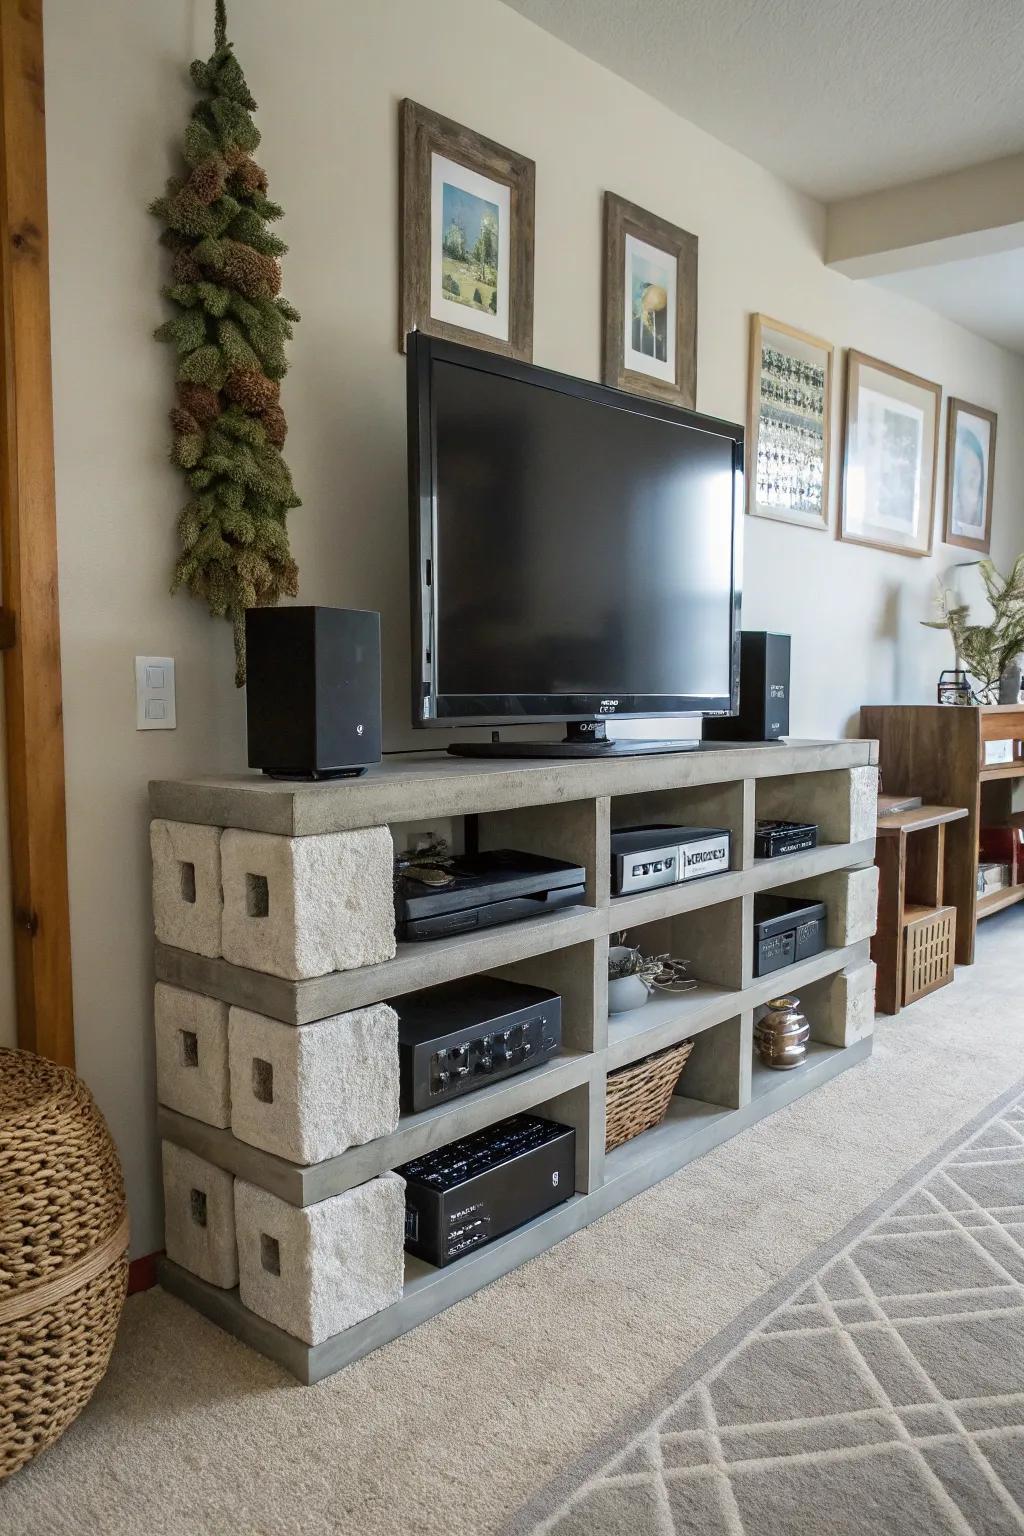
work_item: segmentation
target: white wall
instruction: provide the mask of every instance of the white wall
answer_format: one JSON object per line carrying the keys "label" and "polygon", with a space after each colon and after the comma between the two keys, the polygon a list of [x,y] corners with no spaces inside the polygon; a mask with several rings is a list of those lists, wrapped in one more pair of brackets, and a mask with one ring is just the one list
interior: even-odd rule
{"label": "white wall", "polygon": [[[824,210],[492,0],[245,0],[234,0],[231,31],[257,100],[272,193],[286,206],[285,291],[302,312],[283,398],[292,426],[286,451],[305,507],[291,517],[304,601],[380,608],[384,621],[387,746],[409,746],[404,364],[396,348],[397,102],[408,94],[537,160],[536,362],[575,374],[599,376],[601,193],[609,187],[700,235],[699,408],[743,420],[749,313],[755,309],[892,360],[1000,413],[994,554],[1003,561],[1022,544],[1024,362],[877,288],[859,287],[823,267]],[[55,408],[77,1057],[113,1127],[127,1168],[137,1254],[161,1245],[153,1122],[146,779],[244,766],[243,707],[231,684],[230,633],[185,596],[167,596],[183,485],[166,460],[171,361],[149,336],[161,316],[162,255],[146,205],[171,169],[191,98],[185,66],[210,48],[212,5],[199,0],[45,0]],[[793,633],[795,734],[843,734],[862,701],[929,699],[950,647],[919,625],[946,554],[925,563],[840,544],[822,534],[746,519],[744,622]],[[132,658],[137,653],[173,654],[179,663],[177,733],[135,733]]]}

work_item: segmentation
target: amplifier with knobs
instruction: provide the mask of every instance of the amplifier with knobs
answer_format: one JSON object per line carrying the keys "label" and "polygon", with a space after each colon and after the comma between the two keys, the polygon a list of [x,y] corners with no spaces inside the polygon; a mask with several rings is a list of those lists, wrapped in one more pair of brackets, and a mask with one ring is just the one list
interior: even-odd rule
{"label": "amplifier with knobs", "polygon": [[575,1188],[575,1129],[537,1116],[526,1114],[514,1116],[415,1160],[395,1170],[406,1180],[406,1251],[436,1266],[444,1266],[571,1199]]}
{"label": "amplifier with knobs", "polygon": [[555,993],[539,987],[480,974],[391,1000],[399,1018],[399,1050],[402,1111],[415,1113],[526,1069],[555,1056],[561,1045],[561,998]]}

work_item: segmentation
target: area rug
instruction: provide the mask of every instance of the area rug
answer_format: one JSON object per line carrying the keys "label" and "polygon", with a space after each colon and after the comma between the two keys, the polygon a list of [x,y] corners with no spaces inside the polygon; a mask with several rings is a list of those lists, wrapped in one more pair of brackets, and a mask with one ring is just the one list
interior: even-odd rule
{"label": "area rug", "polygon": [[[753,1306],[672,1377],[642,1412],[608,1436],[585,1460],[526,1506],[507,1529],[513,1536],[817,1536],[1003,1536],[1024,1531],[1024,1088],[1021,1081]],[[799,1169],[779,1170],[798,1192]]]}

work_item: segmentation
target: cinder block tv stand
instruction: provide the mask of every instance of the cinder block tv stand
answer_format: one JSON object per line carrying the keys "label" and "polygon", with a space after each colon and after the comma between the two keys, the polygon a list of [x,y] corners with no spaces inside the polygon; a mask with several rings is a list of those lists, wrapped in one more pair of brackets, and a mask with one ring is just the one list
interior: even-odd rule
{"label": "cinder block tv stand", "polygon": [[[564,1048],[549,1062],[422,1113],[402,1116],[394,1133],[305,1167],[251,1146],[224,1130],[162,1107],[158,1127],[163,1138],[299,1207],[318,1202],[514,1113],[533,1110],[577,1129],[576,1191],[566,1204],[440,1270],[407,1257],[402,1299],[318,1345],[308,1345],[241,1306],[237,1290],[221,1290],[166,1260],[160,1273],[164,1286],[307,1383],[321,1379],[479,1289],[725,1140],[868,1056],[874,1013],[868,931],[852,928],[843,879],[873,864],[877,750],[872,741],[794,742],[767,745],[713,744],[688,753],[602,760],[473,760],[430,754],[392,758],[357,780],[287,784],[254,775],[151,784],[154,818],[297,837],[375,827],[406,828],[441,818],[474,817],[480,847],[512,847],[569,859],[587,870],[586,905],[479,933],[399,946],[394,960],[295,982],[159,943],[155,951],[158,980],[297,1026],[448,980],[488,971],[553,988],[563,996]],[[609,828],[661,821],[731,828],[732,868],[707,879],[622,897],[609,895]],[[609,1072],[690,1037],[696,1042],[667,1118],[656,1128],[605,1154],[605,1091]],[[823,880],[838,897],[829,904],[828,948],[812,958],[763,978],[753,977],[753,900],[757,891],[821,890]],[[689,994],[656,994],[644,1007],[608,1018],[606,950],[621,929],[646,950],[684,957],[700,986]],[[780,993],[800,995],[812,1034],[807,1062],[794,1072],[773,1072],[756,1061],[752,1042],[755,1011]],[[764,861],[753,854],[756,818],[814,820],[820,825],[820,845],[811,851]]]}

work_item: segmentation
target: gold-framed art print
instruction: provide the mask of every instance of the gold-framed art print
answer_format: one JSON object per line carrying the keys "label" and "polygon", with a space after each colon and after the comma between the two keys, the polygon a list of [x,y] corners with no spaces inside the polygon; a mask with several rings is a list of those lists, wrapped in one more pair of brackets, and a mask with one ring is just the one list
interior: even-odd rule
{"label": "gold-framed art print", "polygon": [[838,536],[844,540],[912,557],[927,557],[932,549],[942,386],[851,348],[847,356],[846,394],[842,485]]}
{"label": "gold-framed art print", "polygon": [[828,341],[768,316],[754,313],[751,318],[750,365],[747,444],[747,510],[750,515],[824,531],[829,527],[831,457],[830,448],[834,346]]}

